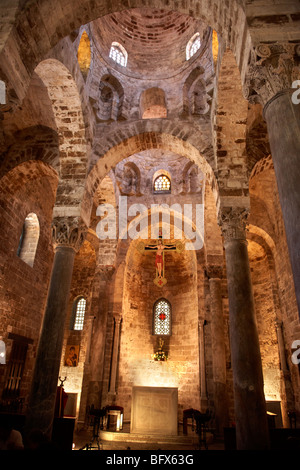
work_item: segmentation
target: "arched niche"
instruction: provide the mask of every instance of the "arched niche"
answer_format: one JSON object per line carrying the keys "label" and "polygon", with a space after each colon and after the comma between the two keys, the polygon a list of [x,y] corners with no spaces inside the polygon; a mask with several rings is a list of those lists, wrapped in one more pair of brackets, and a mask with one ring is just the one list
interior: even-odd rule
{"label": "arched niche", "polygon": [[142,119],[148,119],[167,118],[167,110],[165,97],[165,93],[162,89],[157,87],[153,87],[143,91],[140,98],[140,111]]}

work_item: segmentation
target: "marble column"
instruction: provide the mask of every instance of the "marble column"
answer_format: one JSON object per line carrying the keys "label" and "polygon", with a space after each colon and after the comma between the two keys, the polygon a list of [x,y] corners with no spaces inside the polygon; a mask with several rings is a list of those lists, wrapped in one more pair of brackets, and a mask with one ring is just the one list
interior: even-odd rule
{"label": "marble column", "polygon": [[228,406],[226,384],[226,358],[225,339],[223,313],[222,296],[222,281],[221,277],[222,269],[208,269],[210,296],[211,330],[212,334],[212,350],[214,397],[216,424],[216,429],[218,436],[223,434],[224,427],[228,426]]}
{"label": "marble column", "polygon": [[75,255],[84,239],[85,230],[78,220],[70,217],[53,220],[52,231],[54,250],[54,258],[48,293],[47,302],[37,352],[26,418],[25,430],[27,435],[33,429],[39,429],[51,438],[55,407],[57,385],[63,342],[65,323]]}
{"label": "marble column", "polygon": [[234,396],[237,450],[263,450],[269,448],[269,438],[263,380],[262,366],[256,321],[254,303],[246,237],[246,223],[248,211],[243,208],[224,208],[220,208],[220,223],[224,240],[229,306],[229,321],[231,356],[233,375]]}
{"label": "marble column", "polygon": [[204,332],[204,328],[206,324],[206,320],[200,318],[198,323],[199,333],[199,355],[200,377],[200,407],[202,412],[206,411],[208,403],[207,394],[206,376],[205,369],[205,353]]}
{"label": "marble column", "polygon": [[257,45],[255,52],[255,59],[253,59],[246,77],[245,87],[246,95],[250,102],[259,102],[263,108],[263,114],[267,124],[269,141],[277,184],[280,203],[284,222],[289,253],[295,288],[299,314],[300,317],[300,187],[300,111],[299,94],[295,96],[296,89],[292,87],[300,76],[300,44],[285,43],[281,44]]}
{"label": "marble column", "polygon": [[114,316],[114,331],[113,346],[111,366],[110,380],[109,393],[114,394],[116,393],[116,387],[117,371],[119,354],[120,334],[120,330],[122,318],[121,315],[117,314],[115,315]]}

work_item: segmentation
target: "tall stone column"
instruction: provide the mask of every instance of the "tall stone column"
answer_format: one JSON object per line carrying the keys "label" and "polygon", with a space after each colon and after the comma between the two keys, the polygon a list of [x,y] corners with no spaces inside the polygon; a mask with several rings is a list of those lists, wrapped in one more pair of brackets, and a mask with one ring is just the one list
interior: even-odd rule
{"label": "tall stone column", "polygon": [[285,351],[284,340],[282,328],[283,325],[281,321],[276,320],[276,329],[278,345],[281,373],[281,392],[282,396],[281,405],[281,409],[283,425],[285,427],[289,427],[288,411],[293,408],[294,400],[293,390],[291,384],[290,372],[287,365]]}
{"label": "tall stone column", "polygon": [[288,43],[284,44],[276,44],[260,45],[256,47],[255,54],[246,77],[245,88],[246,95],[250,102],[259,102],[263,107],[263,113],[267,124],[269,140],[284,223],[294,281],[299,314],[300,317],[300,190],[299,182],[300,178],[300,111],[299,94],[295,96],[296,89],[292,86],[300,77],[300,44]]}
{"label": "tall stone column", "polygon": [[117,314],[115,315],[114,316],[114,330],[113,347],[111,364],[110,383],[109,389],[109,393],[114,394],[116,393],[116,386],[117,372],[119,352],[120,336],[120,330],[122,318],[121,315]]}
{"label": "tall stone column", "polygon": [[54,416],[58,378],[61,357],[66,316],[75,254],[80,247],[84,239],[85,229],[77,219],[65,217],[53,220],[52,235],[54,250],[54,258],[42,328],[39,340],[27,412],[25,429],[27,434],[33,429],[39,429],[51,438],[52,427]]}
{"label": "tall stone column", "polygon": [[210,295],[211,328],[212,334],[212,351],[214,394],[216,425],[216,430],[219,436],[223,434],[224,427],[228,426],[228,406],[226,386],[226,355],[222,298],[222,269],[210,268],[208,271]]}
{"label": "tall stone column", "polygon": [[[92,308],[95,313],[94,326],[92,336],[90,358],[91,357],[87,376],[82,380],[89,380],[88,390],[87,403],[89,405],[93,405],[97,408],[101,407],[103,387],[104,362],[105,356],[106,332],[108,309],[108,300],[110,293],[109,286],[114,270],[111,266],[101,266],[97,268],[95,276],[95,282],[93,295]],[[99,299],[101,299],[101,306],[99,303]]]}
{"label": "tall stone column", "polygon": [[200,318],[198,323],[199,333],[199,354],[200,376],[200,407],[202,412],[206,411],[208,403],[207,394],[206,376],[205,369],[205,353],[204,332],[204,328],[206,324],[206,320]]}
{"label": "tall stone column", "polygon": [[255,314],[254,302],[246,238],[246,223],[248,211],[242,208],[220,208],[220,223],[224,239],[229,305],[229,316],[231,357],[233,373],[237,450],[261,450],[269,448],[269,438],[266,409],[264,394],[262,366]]}

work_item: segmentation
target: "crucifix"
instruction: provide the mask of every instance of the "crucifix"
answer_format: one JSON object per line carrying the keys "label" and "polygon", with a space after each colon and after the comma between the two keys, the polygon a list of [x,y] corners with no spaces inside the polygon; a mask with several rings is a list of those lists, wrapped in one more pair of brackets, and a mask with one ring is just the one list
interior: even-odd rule
{"label": "crucifix", "polygon": [[184,246],[182,242],[178,241],[174,244],[168,244],[164,243],[161,235],[160,234],[156,244],[152,244],[146,245],[142,242],[140,242],[137,248],[142,254],[145,251],[156,251],[155,262],[156,272],[156,276],[153,282],[158,286],[161,287],[167,283],[167,280],[164,275],[164,270],[165,266],[164,259],[164,255],[165,251],[175,251],[180,253],[184,250]]}

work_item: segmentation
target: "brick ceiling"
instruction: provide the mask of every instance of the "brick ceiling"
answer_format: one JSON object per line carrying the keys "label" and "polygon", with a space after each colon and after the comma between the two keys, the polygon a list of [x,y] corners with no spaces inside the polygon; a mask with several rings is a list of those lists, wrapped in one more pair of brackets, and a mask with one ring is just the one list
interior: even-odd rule
{"label": "brick ceiling", "polygon": [[[161,78],[165,76],[169,77],[178,73],[189,65],[186,61],[186,46],[189,40],[197,31],[201,34],[203,47],[205,47],[208,28],[200,21],[188,16],[172,11],[141,9],[131,9],[102,17],[91,23],[91,29],[98,53],[113,67],[113,62],[109,58],[109,52],[112,41],[118,41],[128,52],[128,62],[125,73],[136,77]],[[199,55],[200,51],[195,57]]]}

